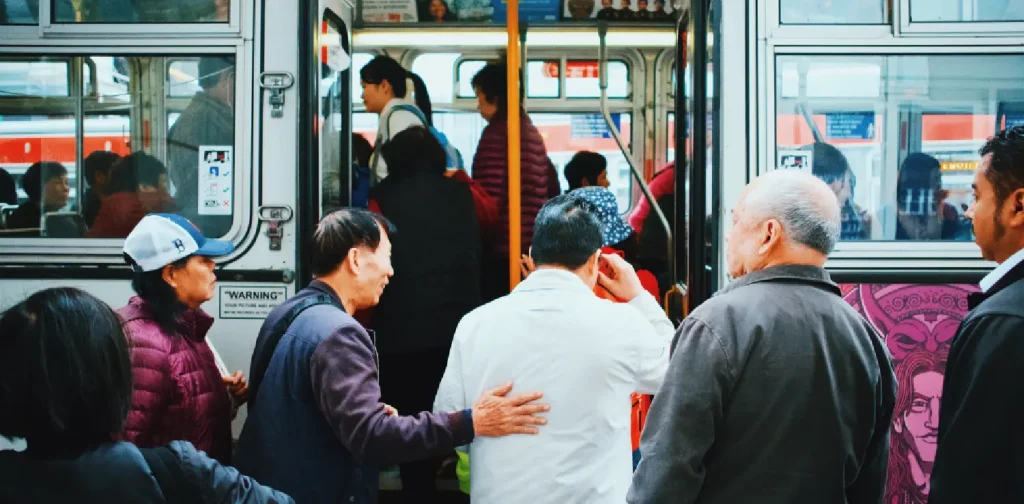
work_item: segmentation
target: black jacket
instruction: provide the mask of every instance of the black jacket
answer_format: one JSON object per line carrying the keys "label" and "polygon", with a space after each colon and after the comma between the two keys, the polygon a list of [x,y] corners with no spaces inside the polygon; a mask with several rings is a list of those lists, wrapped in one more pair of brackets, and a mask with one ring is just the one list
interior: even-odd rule
{"label": "black jacket", "polygon": [[1011,270],[986,292],[968,296],[971,310],[961,324],[952,342],[945,372],[941,402],[937,453],[931,476],[931,488],[928,502],[932,504],[983,502],[1024,502],[1024,428],[1021,423],[1024,413],[1024,383],[1021,379],[1020,367],[1024,361],[1024,263]]}
{"label": "black jacket", "polygon": [[372,324],[377,336],[377,347],[381,354],[408,353],[431,349],[450,348],[455,329],[463,316],[481,304],[480,278],[481,239],[471,190],[468,186],[439,174],[413,174],[406,176],[391,175],[375,188],[371,197],[398,231],[392,239],[392,263],[395,273],[374,311]]}

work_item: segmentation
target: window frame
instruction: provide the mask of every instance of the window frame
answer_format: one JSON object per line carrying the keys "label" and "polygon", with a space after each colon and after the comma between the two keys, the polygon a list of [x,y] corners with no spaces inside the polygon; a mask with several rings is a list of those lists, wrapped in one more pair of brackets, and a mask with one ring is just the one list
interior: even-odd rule
{"label": "window frame", "polygon": [[[209,39],[196,40],[194,44],[184,45],[168,44],[165,39],[161,45],[127,47],[111,45],[97,45],[92,40],[67,40],[58,45],[12,46],[0,46],[0,58],[60,56],[69,58],[94,56],[161,57],[166,60],[176,56],[201,56],[221,54],[235,57],[236,80],[235,84],[234,153],[236,166],[234,182],[232,224],[226,235],[219,237],[239,245],[253,237],[246,232],[255,216],[255,188],[259,186],[258,179],[261,175],[252,152],[254,143],[252,137],[258,125],[254,124],[260,109],[253,105],[251,54],[247,53],[242,40]],[[123,238],[73,238],[12,237],[0,239],[0,263],[8,265],[58,262],[68,264],[122,264]],[[152,108],[153,118],[160,118],[165,129],[167,116],[162,101],[166,99],[166,65],[153,65],[150,71],[160,73],[160,104]],[[134,100],[131,104],[132,140],[139,139],[142,120],[139,103]],[[219,258],[217,262],[230,262],[242,254],[246,248],[239,246],[231,255]],[[147,151],[156,155],[164,155],[164,146],[154,147],[155,141]],[[0,110],[6,110],[2,99],[0,99]],[[80,134],[81,122],[76,128],[76,136]],[[73,81],[72,94],[79,88]],[[75,173],[81,169],[80,160]],[[153,79],[151,73],[143,77]],[[47,98],[32,98],[41,101]]]}
{"label": "window frame", "polygon": [[78,36],[102,38],[147,37],[157,36],[162,37],[188,39],[199,37],[253,37],[252,24],[254,5],[252,1],[230,0],[228,22],[208,23],[68,23],[55,21],[53,14],[52,0],[39,0],[38,22],[30,25],[2,25],[9,36],[8,40],[36,38],[40,39]]}
{"label": "window frame", "polygon": [[766,14],[765,18],[758,24],[758,30],[763,38],[807,38],[838,41],[845,39],[868,38],[885,38],[893,35],[893,26],[897,26],[895,20],[898,15],[895,5],[889,15],[888,23],[876,24],[793,24],[783,23],[781,19],[781,2],[787,0],[755,0],[759,3],[760,11]]}
{"label": "window frame", "polygon": [[[761,104],[756,122],[752,120],[750,134],[758,140],[758,163],[751,165],[751,177],[774,170],[777,147],[776,61],[779,56],[881,56],[885,57],[898,56],[1014,55],[1024,57],[1024,49],[1018,46],[986,46],[966,45],[954,46],[852,45],[841,47],[828,47],[779,43],[768,40],[758,99]],[[980,250],[974,242],[958,241],[865,240],[861,241],[840,241],[830,259],[829,266],[858,268],[877,267],[880,261],[914,260],[913,268],[950,267],[952,263],[964,268],[964,260],[971,267],[980,267]],[[896,135],[899,131],[899,108],[883,104],[887,107],[883,135]],[[899,149],[889,149],[882,161],[885,166],[896,166]],[[883,186],[895,187],[896,171],[890,170],[884,178],[892,178],[891,184],[883,180]],[[889,140],[883,136],[883,146]]]}
{"label": "window frame", "polygon": [[1024,20],[1014,21],[973,21],[941,22],[913,21],[910,12],[912,0],[898,0],[898,9],[895,4],[893,9],[899,12],[899,32],[908,36],[935,35],[955,36],[960,35],[974,35],[1019,37],[1024,31]]}

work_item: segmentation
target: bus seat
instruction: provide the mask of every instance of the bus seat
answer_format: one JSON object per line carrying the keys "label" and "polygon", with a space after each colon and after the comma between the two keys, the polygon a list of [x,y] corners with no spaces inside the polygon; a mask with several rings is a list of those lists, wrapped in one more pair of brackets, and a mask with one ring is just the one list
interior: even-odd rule
{"label": "bus seat", "polygon": [[0,203],[0,229],[5,229],[8,217],[18,208],[18,206],[4,203]]}
{"label": "bus seat", "polygon": [[87,230],[87,227],[82,216],[76,212],[54,212],[45,214],[42,230],[42,236],[57,238],[80,238],[84,236]]}

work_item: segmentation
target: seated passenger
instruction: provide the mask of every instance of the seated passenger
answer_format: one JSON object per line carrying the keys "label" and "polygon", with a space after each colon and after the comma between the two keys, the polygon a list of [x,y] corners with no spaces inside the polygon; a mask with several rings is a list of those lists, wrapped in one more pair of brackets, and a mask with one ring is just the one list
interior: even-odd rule
{"label": "seated passenger", "polygon": [[373,151],[373,147],[363,135],[353,132],[352,135],[352,153],[353,157],[352,166],[352,206],[358,208],[366,208],[368,204],[370,186],[371,184],[370,161]]}
{"label": "seated passenger", "polygon": [[955,240],[961,223],[959,214],[955,208],[944,201],[949,191],[942,190],[941,169],[940,163],[932,156],[922,153],[912,153],[905,159],[898,174],[896,201],[896,240]]}
{"label": "seated passenger", "polygon": [[598,186],[607,188],[611,185],[607,178],[607,160],[603,155],[588,151],[581,151],[576,153],[564,168],[564,175],[570,191],[583,187]]}
{"label": "seated passenger", "polygon": [[[663,197],[674,194],[675,188],[675,162],[667,164],[663,169],[656,173],[649,183],[649,187],[656,201],[660,201]],[[628,220],[631,227],[641,236],[644,229],[644,223],[651,211],[651,206],[645,197],[641,197],[637,202],[633,210],[629,213]]]}
{"label": "seated passenger", "polygon": [[38,292],[0,314],[0,435],[28,440],[25,452],[0,451],[0,497],[5,502],[55,503],[60,502],[100,502],[165,503],[176,489],[181,502],[206,503],[293,503],[290,497],[263,485],[214,460],[185,440],[169,440],[156,449],[140,449],[129,443],[113,440],[123,427],[132,397],[132,373],[128,341],[117,316],[104,302],[76,288],[53,288]]}
{"label": "seated passenger", "polygon": [[[379,379],[383,401],[404,412],[429,411],[445,368],[456,326],[464,315],[480,305],[480,268],[481,242],[472,193],[469,186],[445,176],[445,151],[428,129],[418,125],[398,133],[381,150],[391,174],[371,191],[370,210],[381,214],[395,225],[398,231],[392,242],[392,264],[401,274],[392,279],[373,312],[371,325],[376,333],[376,345],[382,368],[402,371],[382,374]],[[430,459],[401,465],[402,492],[408,502],[434,502],[437,498],[435,480],[440,460]]]}
{"label": "seated passenger", "polygon": [[87,236],[93,238],[125,238],[148,213],[157,213],[172,212],[176,209],[175,203],[168,193],[167,170],[158,159],[142,152],[135,152],[121,159],[112,171],[108,184],[109,194],[104,198],[96,218]]}
{"label": "seated passenger", "polygon": [[[508,122],[506,72],[505,63],[490,63],[473,76],[472,84],[477,97],[479,113],[489,123],[483,130],[473,161],[472,170],[474,179],[493,197],[497,200],[501,222],[493,236],[486,237],[487,243],[482,271],[485,302],[508,293],[509,239],[508,216]],[[521,146],[521,250],[528,250],[533,234],[534,219],[545,201],[560,193],[557,175],[547,153],[543,138],[522,107],[516,113],[520,115]]]}
{"label": "seated passenger", "polygon": [[[600,254],[603,239],[601,225],[590,202],[570,195],[559,195],[544,205],[537,216],[530,256],[538,267],[513,292],[470,313],[459,324],[435,404],[435,411],[465,408],[475,396],[496,383],[511,381],[527,389],[543,389],[553,408],[547,425],[539,436],[486,440],[469,447],[472,502],[557,503],[621,503],[625,498],[631,472],[629,395],[633,392],[652,393],[660,386],[667,366],[673,327],[655,299],[645,291],[631,266],[618,256]],[[630,301],[618,304],[594,295],[593,290],[598,283],[615,297]]]}
{"label": "seated passenger", "polygon": [[817,177],[828,184],[836,196],[841,209],[842,226],[840,240],[868,240],[873,238],[876,231],[874,221],[869,213],[854,202],[855,177],[846,158],[838,148],[822,142],[817,142],[803,149],[812,151],[812,173]]}
{"label": "seated passenger", "polygon": [[110,194],[109,188],[111,181],[110,177],[114,164],[122,158],[117,154],[107,151],[94,151],[84,159],[84,175],[88,186],[82,204],[82,215],[87,226],[92,227],[99,212],[102,201]]}
{"label": "seated passenger", "polygon": [[[505,397],[512,388],[511,382],[481,395],[474,405],[439,413],[408,411],[404,417],[381,399],[376,351],[370,334],[351,316],[357,311],[377,305],[392,274],[389,223],[382,217],[365,210],[343,208],[324,217],[314,233],[311,268],[316,280],[271,312],[259,333],[250,370],[252,381],[248,415],[238,443],[237,460],[241,470],[292,495],[299,502],[372,504],[378,502],[378,465],[400,463],[439,456],[479,438],[517,433],[534,434],[545,419],[534,415],[548,409],[547,405],[533,404],[542,394],[534,393]],[[384,373],[403,375],[408,370],[384,367]]]}
{"label": "seated passenger", "polygon": [[896,396],[895,374],[885,344],[872,325],[847,304],[823,267],[839,237],[841,222],[839,204],[830,186],[801,170],[775,170],[756,179],[745,189],[732,212],[733,224],[726,238],[728,273],[735,281],[690,313],[678,330],[664,386],[657,392],[641,440],[641,458],[627,500],[631,503],[789,503],[881,503],[885,488],[889,433]]}
{"label": "seated passenger", "polygon": [[67,170],[61,163],[43,161],[31,165],[22,177],[21,182],[22,188],[28,197],[28,201],[22,204],[8,217],[7,224],[8,229],[41,228],[42,214],[58,211],[67,206],[70,192]]}
{"label": "seated passenger", "polygon": [[214,296],[216,279],[212,257],[230,254],[235,248],[231,242],[207,239],[184,217],[171,214],[151,214],[142,219],[125,239],[124,258],[133,270],[132,287],[137,295],[118,311],[131,344],[134,394],[122,438],[141,447],[156,447],[177,439],[187,441],[222,463],[230,462],[232,443],[231,425],[233,400],[241,402],[245,386],[239,371],[227,379],[227,390],[206,337],[215,320],[199,307]]}
{"label": "seated passenger", "polygon": [[7,170],[0,168],[0,203],[11,205],[17,205],[18,201],[18,196],[16,188],[16,183],[13,177]]}

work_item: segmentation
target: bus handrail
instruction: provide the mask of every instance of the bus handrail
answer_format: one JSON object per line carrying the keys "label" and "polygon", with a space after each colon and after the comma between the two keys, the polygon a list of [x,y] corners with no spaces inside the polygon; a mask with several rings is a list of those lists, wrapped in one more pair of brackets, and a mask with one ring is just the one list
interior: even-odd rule
{"label": "bus handrail", "polygon": [[506,30],[507,34],[506,67],[507,92],[506,105],[508,130],[508,201],[509,243],[509,280],[510,290],[515,288],[521,279],[520,267],[521,261],[521,166],[520,93],[520,74],[519,29],[518,0],[507,0]]}
{"label": "bus handrail", "polygon": [[607,49],[606,45],[607,21],[598,20],[599,50],[598,62],[599,67],[600,108],[607,127],[623,154],[633,176],[651,207],[651,211],[655,212],[666,234],[667,262],[669,277],[674,279],[673,242],[673,235],[671,225],[661,209],[643,176],[636,165],[632,155],[622,139],[621,135],[612,118],[609,109],[607,91],[608,82],[607,73]]}

